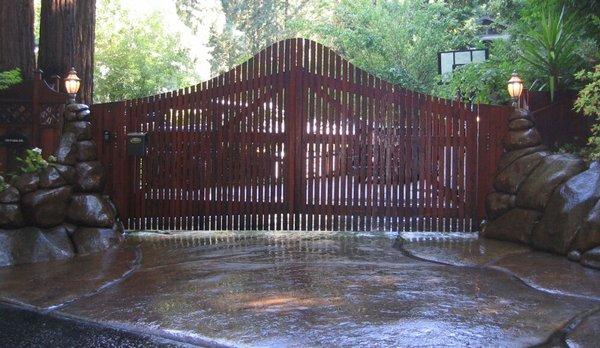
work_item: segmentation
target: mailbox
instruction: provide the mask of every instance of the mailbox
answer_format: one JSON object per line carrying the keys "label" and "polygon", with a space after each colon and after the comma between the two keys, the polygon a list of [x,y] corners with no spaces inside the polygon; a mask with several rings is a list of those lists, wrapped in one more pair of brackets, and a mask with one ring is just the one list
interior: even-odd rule
{"label": "mailbox", "polygon": [[129,156],[145,156],[148,142],[146,133],[137,132],[135,133],[127,133],[127,152]]}

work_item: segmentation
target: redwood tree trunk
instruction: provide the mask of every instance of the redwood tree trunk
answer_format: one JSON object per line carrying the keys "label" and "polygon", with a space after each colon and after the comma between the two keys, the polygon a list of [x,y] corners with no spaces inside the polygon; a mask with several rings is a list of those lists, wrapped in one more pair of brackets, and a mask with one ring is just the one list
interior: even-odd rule
{"label": "redwood tree trunk", "polygon": [[96,0],[42,0],[40,28],[39,66],[43,71],[43,77],[48,78],[55,75],[64,77],[70,68],[74,67],[82,80],[80,94],[82,101],[88,104],[92,104],[93,84],[93,65],[95,30],[95,14]]}
{"label": "redwood tree trunk", "polygon": [[34,42],[34,13],[33,0],[0,0],[0,71],[8,70],[20,68],[24,79],[32,78],[35,67]]}

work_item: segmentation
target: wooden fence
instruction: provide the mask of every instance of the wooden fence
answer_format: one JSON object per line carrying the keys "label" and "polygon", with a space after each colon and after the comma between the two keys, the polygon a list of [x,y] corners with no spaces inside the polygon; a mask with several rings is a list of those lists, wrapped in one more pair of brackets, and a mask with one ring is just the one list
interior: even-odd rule
{"label": "wooden fence", "polygon": [[[196,86],[141,99],[93,105],[92,110],[101,159],[109,170],[107,191],[115,200],[128,229],[246,229],[476,231],[484,214],[482,201],[491,188],[491,180],[502,151],[501,141],[507,129],[508,106],[470,105],[416,93],[388,83],[357,68],[328,48],[309,40],[291,39],[273,44],[246,62],[223,74]],[[127,132],[147,132],[149,144],[144,156],[127,156]]]}
{"label": "wooden fence", "polygon": [[583,116],[583,115],[574,111],[573,106],[577,96],[576,91],[565,91],[557,93],[554,101],[551,101],[549,92],[539,91],[524,91],[524,97],[527,101],[526,105],[530,109],[535,120],[537,129],[539,130],[545,145],[551,148],[555,148],[567,145],[585,146],[591,133],[591,118]]}

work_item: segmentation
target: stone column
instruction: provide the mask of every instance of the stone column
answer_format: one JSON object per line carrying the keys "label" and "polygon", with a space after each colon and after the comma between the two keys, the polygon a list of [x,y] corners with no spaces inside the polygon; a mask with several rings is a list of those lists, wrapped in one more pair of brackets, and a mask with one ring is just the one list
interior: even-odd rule
{"label": "stone column", "polygon": [[106,179],[106,173],[102,164],[98,161],[96,145],[92,137],[89,106],[74,103],[67,105],[64,116],[65,124],[59,147],[56,153],[58,165],[56,166],[63,176],[67,177],[74,191],[67,209],[67,221],[77,226],[71,235],[77,253],[86,253],[98,251],[109,247],[119,242],[123,231],[122,223],[117,219],[117,212],[114,205],[108,196],[103,195]]}
{"label": "stone column", "polygon": [[[600,164],[596,163],[590,166],[581,158],[572,154],[552,153],[545,148],[532,117],[528,110],[514,109],[509,118],[509,130],[504,142],[504,153],[499,162],[496,175],[493,182],[494,191],[487,196],[486,203],[487,223],[483,226],[481,234],[485,237],[527,244],[534,248],[565,255],[570,254],[571,258],[593,267],[600,267],[600,220]],[[592,255],[596,255],[597,261],[591,261]]]}

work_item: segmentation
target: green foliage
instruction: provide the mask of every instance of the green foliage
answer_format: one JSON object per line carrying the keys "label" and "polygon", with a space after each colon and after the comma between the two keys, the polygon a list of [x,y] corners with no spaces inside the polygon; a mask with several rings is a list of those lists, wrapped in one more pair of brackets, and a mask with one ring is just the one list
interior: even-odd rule
{"label": "green foliage", "polygon": [[20,69],[17,68],[12,70],[4,71],[0,72],[0,90],[3,90],[8,88],[14,85],[18,84],[22,82],[22,79]]}
{"label": "green foliage", "polygon": [[[277,41],[287,38],[297,36],[298,32],[296,22],[304,18],[314,18],[316,13],[315,8],[320,6],[320,1],[308,0],[263,0],[258,2],[254,0],[221,0],[220,5],[226,22],[221,27],[212,26],[209,44],[212,48],[211,71],[214,75],[226,71],[243,62],[264,48]],[[192,0],[177,0],[178,7],[180,15],[194,31],[201,30],[193,24],[203,20],[202,15],[195,11],[205,4]]]}
{"label": "green foliage", "polygon": [[33,149],[27,149],[24,158],[18,157],[17,156],[17,160],[21,163],[21,167],[18,169],[22,173],[37,173],[48,166],[48,162],[42,157],[42,151],[38,148]]}
{"label": "green foliage", "polygon": [[553,100],[555,92],[570,83],[574,73],[581,67],[581,59],[577,54],[577,39],[580,35],[582,23],[575,14],[566,14],[564,6],[560,12],[551,6],[542,8],[542,16],[535,22],[532,30],[526,34],[520,44],[522,51],[522,59],[528,63],[528,67],[533,71],[541,82],[539,88],[547,88],[550,92]]}
{"label": "green foliage", "polygon": [[0,193],[8,188],[8,184],[7,184],[5,179],[4,176],[0,175]]}
{"label": "green foliage", "polygon": [[587,84],[579,91],[577,100],[575,102],[574,109],[593,119],[592,134],[588,140],[590,156],[592,159],[596,160],[600,159],[600,65],[597,65],[593,71],[582,71],[576,74],[576,78],[581,81],[587,82]]}
{"label": "green foliage", "polygon": [[460,67],[454,71],[450,79],[440,83],[432,89],[432,94],[449,99],[453,99],[459,94],[464,98],[476,103],[495,104],[504,104],[510,102],[510,97],[506,89],[508,79],[514,70],[523,71],[522,63],[518,59],[517,54],[513,48],[513,43],[509,41],[495,41],[491,46],[489,59],[484,62],[469,64]]}
{"label": "green foliage", "polygon": [[451,8],[442,3],[429,3],[417,0],[395,1],[382,1],[375,4],[370,0],[342,0],[335,8],[332,20],[318,25],[308,20],[304,28],[306,33],[334,49],[359,67],[393,83],[398,83],[410,89],[425,92],[430,91],[437,81],[437,55],[439,51],[465,47],[470,43],[476,28],[472,21],[467,23],[458,20]]}
{"label": "green foliage", "polygon": [[188,50],[183,47],[179,35],[165,26],[161,13],[155,12],[141,20],[135,20],[125,9],[120,6],[118,1],[104,0],[98,7],[97,17],[94,83],[94,101],[99,102],[105,102],[136,98],[173,90],[193,84],[197,81],[193,67],[194,61],[190,59]]}

